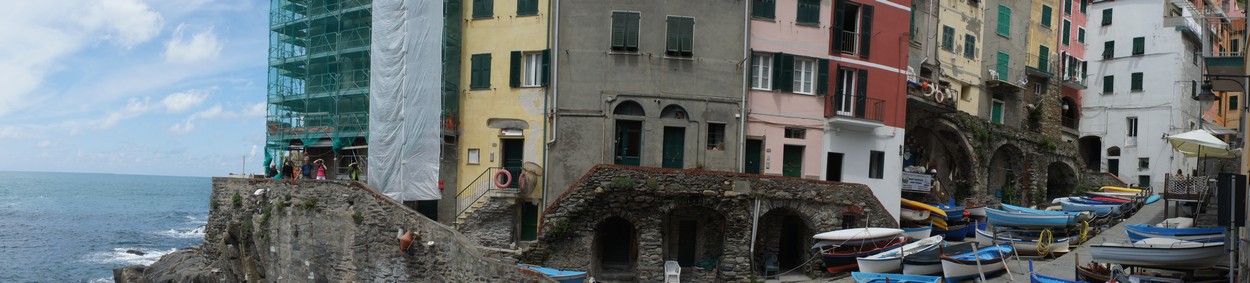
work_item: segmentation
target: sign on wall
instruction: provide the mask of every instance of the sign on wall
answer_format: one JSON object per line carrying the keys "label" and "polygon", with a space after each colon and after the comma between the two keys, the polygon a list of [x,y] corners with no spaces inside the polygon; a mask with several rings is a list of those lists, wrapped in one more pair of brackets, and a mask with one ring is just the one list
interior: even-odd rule
{"label": "sign on wall", "polygon": [[925,193],[929,193],[932,188],[932,176],[927,174],[907,172],[902,172],[902,191],[906,192]]}

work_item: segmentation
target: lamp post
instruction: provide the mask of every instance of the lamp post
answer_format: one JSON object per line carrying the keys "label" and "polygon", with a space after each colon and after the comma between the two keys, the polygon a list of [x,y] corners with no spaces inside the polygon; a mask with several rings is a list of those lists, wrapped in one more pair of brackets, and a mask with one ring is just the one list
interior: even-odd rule
{"label": "lamp post", "polygon": [[[1194,99],[1200,101],[1213,101],[1219,99],[1210,91],[1214,88],[1210,80],[1222,80],[1236,83],[1242,91],[1243,96],[1250,94],[1250,89],[1245,88],[1248,85],[1237,79],[1250,79],[1250,75],[1204,75],[1206,78],[1202,86],[1202,90]],[[1235,278],[1235,272],[1239,267],[1236,258],[1240,241],[1237,235],[1237,228],[1232,220],[1236,218],[1234,214],[1236,209],[1230,205],[1227,209],[1229,210],[1230,222],[1226,224],[1228,238],[1225,243],[1230,243],[1229,248],[1230,269],[1228,275],[1230,282],[1234,282]],[[1241,113],[1239,119],[1239,127],[1237,133],[1237,146],[1244,149],[1245,143],[1246,121],[1247,111],[1250,107],[1245,107],[1246,103],[1239,101],[1237,106]],[[1243,153],[1239,159],[1244,159],[1245,157]]]}

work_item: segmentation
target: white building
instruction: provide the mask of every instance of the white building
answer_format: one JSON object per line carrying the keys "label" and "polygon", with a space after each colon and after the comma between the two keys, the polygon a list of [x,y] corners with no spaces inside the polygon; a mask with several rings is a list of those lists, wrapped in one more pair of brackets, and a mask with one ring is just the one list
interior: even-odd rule
{"label": "white building", "polygon": [[[1101,172],[1111,172],[1130,184],[1162,188],[1165,174],[1182,170],[1187,174],[1197,166],[1197,160],[1174,152],[1164,137],[1199,128],[1200,105],[1190,97],[1199,90],[1201,84],[1202,44],[1204,31],[1192,16],[1193,7],[1186,1],[1172,0],[1137,0],[1133,1],[1102,1],[1092,3],[1089,9],[1087,50],[1089,86],[1082,98],[1080,133],[1086,139],[1099,138],[1098,149],[1082,148],[1083,153],[1099,155]],[[1083,142],[1081,147],[1094,147]],[[1202,105],[1203,110],[1212,106]]]}

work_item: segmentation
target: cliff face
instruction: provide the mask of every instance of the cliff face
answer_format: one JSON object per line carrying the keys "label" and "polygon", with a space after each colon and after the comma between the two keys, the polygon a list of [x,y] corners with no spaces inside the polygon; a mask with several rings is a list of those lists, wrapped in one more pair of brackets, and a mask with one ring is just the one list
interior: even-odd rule
{"label": "cliff face", "polygon": [[[211,210],[202,247],[170,253],[151,266],[133,266],[114,270],[116,282],[241,282],[296,281],[319,282],[369,281],[404,282],[552,282],[550,278],[531,271],[484,258],[471,243],[451,228],[437,223],[359,183],[324,181],[281,182],[272,180],[215,178],[210,203]],[[408,250],[401,252],[397,234],[400,229],[419,233]]]}

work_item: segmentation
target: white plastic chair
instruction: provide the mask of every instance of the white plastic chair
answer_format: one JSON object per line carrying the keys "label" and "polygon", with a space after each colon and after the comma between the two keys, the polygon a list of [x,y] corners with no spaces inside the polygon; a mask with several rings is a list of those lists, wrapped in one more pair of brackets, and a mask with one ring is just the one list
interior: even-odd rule
{"label": "white plastic chair", "polygon": [[680,281],[681,267],[677,261],[665,261],[665,283],[679,283]]}

